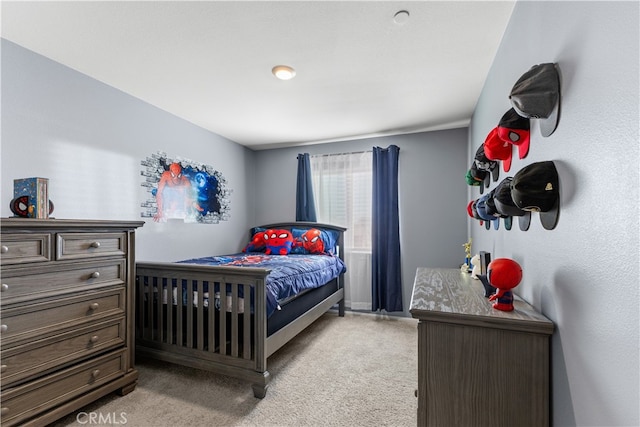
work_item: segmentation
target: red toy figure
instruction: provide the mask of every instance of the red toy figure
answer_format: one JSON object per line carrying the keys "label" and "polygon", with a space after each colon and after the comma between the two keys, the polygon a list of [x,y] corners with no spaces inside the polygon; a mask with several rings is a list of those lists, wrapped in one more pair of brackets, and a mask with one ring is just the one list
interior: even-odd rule
{"label": "red toy figure", "polygon": [[242,251],[246,253],[247,252],[259,252],[264,250],[266,245],[265,242],[265,232],[256,232],[252,238],[252,239]]}
{"label": "red toy figure", "polygon": [[487,278],[491,285],[496,288],[496,292],[489,297],[489,301],[498,300],[493,304],[493,308],[504,311],[511,311],[514,309],[513,302],[513,294],[511,290],[519,284],[522,278],[522,270],[520,265],[512,259],[504,258],[497,258],[489,263],[487,270]]}

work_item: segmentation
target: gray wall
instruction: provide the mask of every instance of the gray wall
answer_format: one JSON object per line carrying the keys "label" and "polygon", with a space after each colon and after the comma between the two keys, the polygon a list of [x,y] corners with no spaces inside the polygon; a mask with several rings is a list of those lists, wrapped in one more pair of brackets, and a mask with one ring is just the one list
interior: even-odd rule
{"label": "gray wall", "polygon": [[[518,1],[474,114],[470,130],[468,159],[510,106],[508,95],[515,81],[532,65],[545,62],[558,62],[561,72],[563,90],[561,117],[557,131],[548,138],[541,138],[537,124],[533,126],[530,154],[526,159],[514,161],[510,175],[533,161],[554,160],[560,173],[561,213],[557,228],[551,231],[543,230],[535,213],[529,231],[486,230],[469,220],[474,252],[488,250],[496,257],[511,257],[523,265],[524,279],[515,291],[553,320],[557,328],[552,340],[553,424],[557,426],[640,426],[639,405],[639,259],[638,194],[639,172],[639,2],[540,2]],[[478,198],[478,191],[469,191],[469,199]]]}
{"label": "gray wall", "polygon": [[255,172],[258,189],[256,196],[257,223],[264,223],[295,219],[296,161],[297,153],[324,154],[369,150],[374,146],[386,147],[392,144],[400,146],[399,165],[399,199],[404,315],[409,316],[408,310],[416,267],[458,267],[464,260],[464,251],[462,244],[467,241],[466,218],[466,189],[464,183],[464,175],[468,167],[466,159],[467,128],[452,130],[356,140],[336,143],[312,145],[295,148],[269,150],[256,152]]}
{"label": "gray wall", "polygon": [[225,176],[231,190],[231,219],[216,225],[169,223],[159,224],[149,220],[138,233],[137,259],[167,261],[192,257],[208,253],[224,253],[239,249],[251,223],[253,187],[248,184],[252,179],[253,152],[235,143],[204,130],[115,89],[3,39],[2,44],[2,103],[1,216],[11,216],[8,206],[13,194],[13,179],[34,176],[50,178],[50,198],[55,204],[54,216],[60,218],[142,220],[140,203],[149,197],[141,186],[142,181],[140,161],[160,150],[172,157],[180,157],[213,166]]}
{"label": "gray wall", "polygon": [[[307,146],[296,149],[280,149],[254,152],[212,133],[206,131],[124,93],[3,39],[2,44],[2,154],[1,216],[11,216],[7,203],[13,196],[13,179],[32,176],[41,176],[50,178],[50,197],[55,203],[54,216],[59,218],[143,220],[145,224],[138,232],[136,257],[140,260],[170,261],[216,253],[227,253],[239,250],[246,241],[248,227],[258,224],[295,219],[295,194],[296,156],[298,152],[330,153],[370,149],[375,145],[386,147],[393,143],[400,147],[400,204],[405,316],[408,312],[414,273],[418,266],[457,266],[463,259],[462,243],[467,239],[464,212],[458,207],[465,204],[466,192],[464,187],[450,187],[447,183],[459,181],[466,170],[467,129],[462,129]],[[215,166],[227,179],[231,193],[231,219],[216,225],[169,223],[159,224],[140,216],[140,203],[149,197],[142,186],[140,161],[157,151]]]}

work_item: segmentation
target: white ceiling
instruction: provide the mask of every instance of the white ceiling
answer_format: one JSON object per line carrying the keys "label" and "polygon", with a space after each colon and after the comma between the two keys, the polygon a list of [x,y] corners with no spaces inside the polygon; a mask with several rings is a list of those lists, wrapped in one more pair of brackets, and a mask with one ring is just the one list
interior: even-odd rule
{"label": "white ceiling", "polygon": [[[2,37],[79,71],[193,123],[253,149],[258,149],[462,127],[467,126],[516,1],[448,1],[151,1],[70,1],[58,2],[2,1]],[[270,73],[273,66],[284,63],[296,68],[297,76],[289,81],[279,81]],[[409,19],[399,25],[393,18],[399,10],[409,11]]]}

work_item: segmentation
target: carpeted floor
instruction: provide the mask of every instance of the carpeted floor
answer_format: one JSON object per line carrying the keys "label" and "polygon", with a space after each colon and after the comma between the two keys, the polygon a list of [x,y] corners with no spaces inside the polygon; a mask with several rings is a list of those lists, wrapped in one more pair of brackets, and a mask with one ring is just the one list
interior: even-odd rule
{"label": "carpeted floor", "polygon": [[267,360],[272,378],[265,399],[255,399],[249,383],[212,373],[151,360],[136,361],[140,376],[138,387],[131,393],[122,397],[112,394],[60,420],[54,426],[121,425],[136,427],[196,426],[416,426],[417,401],[414,394],[417,387],[417,320],[376,314],[347,312],[343,319],[330,311]]}

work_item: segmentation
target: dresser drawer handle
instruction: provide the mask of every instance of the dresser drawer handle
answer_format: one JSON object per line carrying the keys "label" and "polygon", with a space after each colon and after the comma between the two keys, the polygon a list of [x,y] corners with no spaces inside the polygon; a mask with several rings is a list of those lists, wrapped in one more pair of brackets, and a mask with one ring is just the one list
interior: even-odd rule
{"label": "dresser drawer handle", "polygon": [[92,248],[96,248],[96,249],[100,247],[101,245],[99,241],[95,241],[90,244],[91,249]]}
{"label": "dresser drawer handle", "polygon": [[92,379],[97,379],[98,375],[99,377],[100,371],[99,369],[96,369],[92,371],[91,374]]}
{"label": "dresser drawer handle", "polygon": [[91,337],[90,340],[91,343],[95,343],[98,342],[99,338],[97,335],[95,335]]}
{"label": "dresser drawer handle", "polygon": [[96,302],[89,304],[89,309],[93,311],[97,310],[99,308],[99,304]]}
{"label": "dresser drawer handle", "polygon": [[8,366],[3,364],[1,365],[0,366],[0,373],[5,373],[7,371],[8,367]]}
{"label": "dresser drawer handle", "polygon": [[100,277],[100,273],[97,271],[96,271],[92,273],[90,277],[94,279],[98,278]]}
{"label": "dresser drawer handle", "polygon": [[5,416],[9,414],[9,408],[7,407],[2,407],[0,411],[0,415]]}
{"label": "dresser drawer handle", "polygon": [[2,324],[0,327],[0,332],[2,333],[7,332],[8,328],[9,327],[5,324]]}
{"label": "dresser drawer handle", "polygon": [[1,291],[3,292],[8,290],[9,289],[9,285],[8,285],[4,283],[3,283],[0,288]]}
{"label": "dresser drawer handle", "polygon": [[3,254],[7,253],[9,250],[8,246],[2,245],[1,248],[0,252]]}

